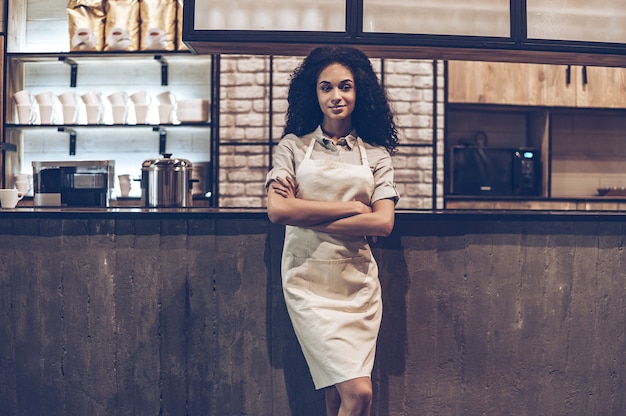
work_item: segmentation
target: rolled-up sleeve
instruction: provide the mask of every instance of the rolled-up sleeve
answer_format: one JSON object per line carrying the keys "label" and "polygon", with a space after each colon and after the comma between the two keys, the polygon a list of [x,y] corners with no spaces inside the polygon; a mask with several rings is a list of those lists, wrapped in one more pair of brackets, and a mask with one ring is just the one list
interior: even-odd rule
{"label": "rolled-up sleeve", "polygon": [[276,180],[277,176],[284,178],[288,177],[295,178],[295,163],[293,141],[283,139],[277,144],[273,157],[273,168],[266,174],[265,188],[267,189],[272,181]]}
{"label": "rolled-up sleeve", "polygon": [[371,203],[384,199],[392,199],[396,204],[399,199],[399,195],[396,188],[394,180],[394,173],[391,155],[385,150],[380,150],[384,153],[378,160],[373,170],[375,187],[371,199]]}

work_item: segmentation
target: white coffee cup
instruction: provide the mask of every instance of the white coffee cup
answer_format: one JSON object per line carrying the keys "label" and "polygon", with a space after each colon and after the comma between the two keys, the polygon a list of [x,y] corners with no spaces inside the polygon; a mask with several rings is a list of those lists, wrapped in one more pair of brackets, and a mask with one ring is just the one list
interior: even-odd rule
{"label": "white coffee cup", "polygon": [[136,118],[136,123],[139,124],[147,124],[149,106],[147,105],[138,105],[138,104],[134,106]]}
{"label": "white coffee cup", "polygon": [[119,105],[114,104],[112,105],[113,123],[116,124],[126,124],[127,120],[128,110],[127,105]]}
{"label": "white coffee cup", "polygon": [[30,181],[31,177],[29,174],[25,174],[22,173],[14,175],[14,181]]}
{"label": "white coffee cup", "polygon": [[87,123],[90,124],[99,124],[100,122],[101,109],[99,104],[86,104],[86,109]]}
{"label": "white coffee cup", "polygon": [[50,91],[45,91],[35,95],[35,98],[39,105],[52,105],[55,97],[53,93]]}
{"label": "white coffee cup", "polygon": [[13,96],[17,105],[31,105],[33,100],[30,92],[26,90],[21,90],[16,92]]}
{"label": "white coffee cup", "polygon": [[160,28],[149,28],[146,34],[146,38],[144,42],[145,49],[166,49],[168,37],[167,39],[166,31]]}
{"label": "white coffee cup", "polygon": [[15,208],[19,200],[20,200],[24,197],[24,193],[21,192],[17,189],[0,189],[0,205],[2,209],[11,209]]}
{"label": "white coffee cup", "polygon": [[75,92],[71,91],[66,91],[59,95],[58,96],[59,101],[64,105],[68,105],[75,106],[77,98],[76,99],[77,94]]}
{"label": "white coffee cup", "polygon": [[159,122],[162,124],[167,124],[172,123],[172,116],[173,106],[170,104],[160,104],[158,107],[159,118]]}
{"label": "white coffee cup", "polygon": [[71,45],[73,50],[94,50],[96,46],[96,42],[97,40],[96,35],[91,29],[84,27],[80,27],[82,28],[77,28],[76,33],[72,37],[71,41]]}
{"label": "white coffee cup", "polygon": [[151,96],[145,91],[138,91],[133,94],[129,97],[132,102],[136,105],[149,105],[151,102]]}
{"label": "white coffee cup", "polygon": [[81,97],[83,101],[86,105],[99,105],[101,102],[101,97],[100,93],[92,92],[94,91],[90,91],[85,93],[81,96]]}
{"label": "white coffee cup", "polygon": [[39,105],[40,123],[43,124],[51,124],[52,122],[53,105],[47,105],[41,104]]}
{"label": "white coffee cup", "polygon": [[76,107],[75,105],[62,105],[63,123],[66,124],[75,124],[77,120],[77,116]]}
{"label": "white coffee cup", "polygon": [[30,185],[28,181],[15,181],[15,186],[19,192],[20,192],[25,195],[30,191]]}
{"label": "white coffee cup", "polygon": [[33,124],[36,117],[35,108],[32,104],[24,105],[19,104],[15,107],[17,107],[18,122],[20,124]]}
{"label": "white coffee cup", "polygon": [[162,104],[170,104],[170,105],[174,104],[176,100],[174,95],[171,92],[167,91],[157,95],[157,97],[158,101]]}
{"label": "white coffee cup", "polygon": [[118,175],[118,177],[120,188],[120,192],[122,197],[128,197],[129,194],[131,189],[131,184],[130,175],[126,174],[122,174],[124,175]]}

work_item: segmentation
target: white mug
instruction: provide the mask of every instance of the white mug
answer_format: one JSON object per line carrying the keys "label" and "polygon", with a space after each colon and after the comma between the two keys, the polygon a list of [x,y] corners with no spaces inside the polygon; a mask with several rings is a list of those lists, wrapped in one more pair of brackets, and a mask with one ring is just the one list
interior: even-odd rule
{"label": "white mug", "polygon": [[33,100],[30,92],[26,90],[20,90],[13,94],[14,98],[17,105],[31,105]]}
{"label": "white mug", "polygon": [[16,189],[0,189],[0,205],[2,209],[11,209],[15,208],[19,200],[20,200],[24,197],[24,193],[21,192]]}
{"label": "white mug", "polygon": [[24,195],[26,195],[30,190],[30,185],[28,181],[15,181],[15,186],[19,192],[20,192]]}

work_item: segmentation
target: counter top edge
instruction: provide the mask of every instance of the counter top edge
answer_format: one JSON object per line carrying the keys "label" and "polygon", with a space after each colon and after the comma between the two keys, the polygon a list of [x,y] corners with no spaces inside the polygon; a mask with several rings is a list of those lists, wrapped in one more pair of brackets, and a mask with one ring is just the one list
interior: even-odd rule
{"label": "counter top edge", "polygon": [[[78,219],[166,219],[227,219],[231,218],[242,219],[268,220],[266,210],[262,208],[85,208],[18,208],[12,209],[0,209],[0,218],[35,218]],[[475,219],[506,220],[539,220],[570,219],[626,220],[626,211],[572,211],[568,210],[558,211],[518,210],[462,210],[396,210],[396,221],[402,221],[420,219],[429,219],[441,218],[462,220]]]}

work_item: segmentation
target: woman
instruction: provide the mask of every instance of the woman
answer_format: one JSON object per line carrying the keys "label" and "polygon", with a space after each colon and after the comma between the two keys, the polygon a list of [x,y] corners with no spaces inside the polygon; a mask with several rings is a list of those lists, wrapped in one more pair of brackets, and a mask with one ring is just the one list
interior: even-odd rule
{"label": "woman", "polygon": [[320,47],[311,52],[294,72],[289,86],[287,119],[283,136],[276,149],[273,168],[267,175],[268,215],[273,223],[286,225],[282,262],[283,288],[288,311],[317,389],[325,388],[327,415],[370,415],[372,397],[371,373],[382,312],[381,296],[377,265],[372,255],[366,236],[388,236],[394,226],[394,208],[398,198],[393,181],[391,156],[398,142],[397,132],[388,101],[368,58],[356,48]]}

